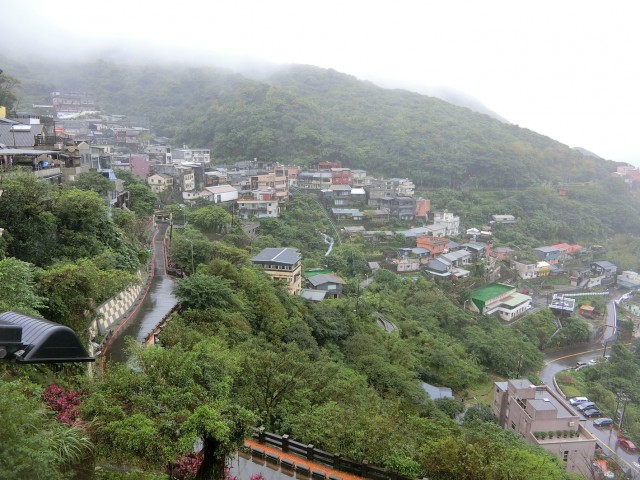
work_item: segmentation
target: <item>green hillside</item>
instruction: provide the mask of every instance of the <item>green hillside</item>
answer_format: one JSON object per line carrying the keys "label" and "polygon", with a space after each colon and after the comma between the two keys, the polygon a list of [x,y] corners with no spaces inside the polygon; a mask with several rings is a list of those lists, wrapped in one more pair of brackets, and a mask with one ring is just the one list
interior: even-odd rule
{"label": "green hillside", "polygon": [[580,182],[600,178],[613,169],[615,164],[585,155],[549,138],[435,98],[405,91],[384,89],[330,69],[296,65],[281,70],[260,82],[227,71],[179,66],[134,66],[97,61],[89,64],[43,65],[8,65],[6,71],[22,80],[22,104],[43,103],[53,89],[91,92],[105,111],[147,118],[157,134],[169,137],[174,144],[211,149],[219,162],[230,162],[254,158],[311,164],[321,159],[342,161],[344,165],[390,176],[411,176],[420,187],[455,187],[471,184],[478,187],[524,187],[546,181]]}

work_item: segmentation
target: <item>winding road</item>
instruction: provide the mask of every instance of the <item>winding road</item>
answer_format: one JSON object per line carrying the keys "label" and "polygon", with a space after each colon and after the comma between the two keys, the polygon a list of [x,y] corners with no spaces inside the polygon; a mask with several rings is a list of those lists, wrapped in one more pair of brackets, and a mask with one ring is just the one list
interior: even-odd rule
{"label": "winding road", "polygon": [[[589,365],[590,360],[603,360],[605,348],[614,341],[617,330],[617,323],[616,300],[612,299],[608,303],[605,330],[601,341],[588,346],[567,348],[555,353],[546,359],[545,365],[540,374],[541,380],[560,396],[564,397],[555,386],[554,377],[562,371],[574,368],[578,361],[585,362]],[[632,454],[619,447],[616,428],[599,428],[594,425],[592,419],[584,418],[580,420],[584,427],[597,438],[597,442],[607,454],[615,456],[623,467],[634,473],[634,479],[640,479],[640,467],[635,466],[640,462],[639,453]]]}

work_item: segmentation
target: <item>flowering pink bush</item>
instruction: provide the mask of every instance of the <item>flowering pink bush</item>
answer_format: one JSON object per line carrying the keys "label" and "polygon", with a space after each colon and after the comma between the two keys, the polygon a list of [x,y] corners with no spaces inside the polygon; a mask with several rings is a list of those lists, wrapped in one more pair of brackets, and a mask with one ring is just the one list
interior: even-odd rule
{"label": "flowering pink bush", "polygon": [[[195,478],[203,459],[201,454],[199,452],[194,455],[187,455],[181,456],[178,460],[173,463],[171,470],[171,477],[180,480],[191,480]],[[224,480],[238,480],[238,477],[231,475],[230,467],[225,467],[224,474]],[[255,474],[251,476],[251,480],[265,480],[261,474]],[[169,468],[165,466],[165,471],[169,471]]]}
{"label": "flowering pink bush", "polygon": [[83,392],[77,391],[69,391],[55,384],[50,384],[46,389],[43,395],[43,399],[47,406],[58,413],[56,419],[69,425],[74,424],[78,418],[78,408],[81,402]]}
{"label": "flowering pink bush", "polygon": [[[195,478],[198,470],[202,462],[202,455],[197,454],[194,456],[181,456],[178,460],[173,463],[171,470],[172,479],[175,478],[179,480],[190,480]],[[170,469],[165,468],[165,471]]]}

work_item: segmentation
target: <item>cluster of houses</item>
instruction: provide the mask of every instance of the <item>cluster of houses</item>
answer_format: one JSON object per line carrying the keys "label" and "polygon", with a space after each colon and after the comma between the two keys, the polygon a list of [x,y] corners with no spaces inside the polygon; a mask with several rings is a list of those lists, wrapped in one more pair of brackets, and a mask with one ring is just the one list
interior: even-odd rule
{"label": "cluster of houses", "polygon": [[289,293],[314,301],[319,301],[329,298],[337,298],[341,296],[343,286],[346,282],[332,271],[322,268],[313,269],[303,272],[300,253],[295,248],[266,248],[251,259],[252,263],[260,268],[270,278],[275,281],[284,282]]}
{"label": "cluster of houses", "polygon": [[[446,210],[431,212],[429,199],[416,198],[414,182],[405,178],[380,179],[368,175],[365,170],[345,168],[339,162],[319,162],[310,169],[255,160],[236,163],[231,166],[214,166],[209,149],[172,148],[166,139],[154,138],[146,127],[131,127],[131,120],[123,117],[98,115],[95,103],[87,94],[52,92],[50,105],[37,108],[51,111],[55,116],[16,114],[9,118],[0,116],[0,162],[6,166],[21,166],[32,169],[36,176],[55,182],[73,181],[83,172],[97,171],[113,181],[114,189],[108,195],[109,203],[119,207],[128,205],[128,193],[114,172],[118,169],[125,169],[142,179],[167,202],[192,203],[199,199],[230,208],[239,219],[277,217],[283,204],[296,191],[316,192],[323,205],[336,219],[347,225],[342,229],[350,236],[359,235],[374,242],[389,240],[402,236],[406,242],[388,260],[389,266],[400,273],[422,271],[436,278],[453,280],[470,275],[471,265],[481,263],[491,282],[500,278],[501,261],[510,260],[511,267],[522,280],[562,273],[565,260],[578,257],[586,251],[580,245],[560,244],[535,248],[537,262],[518,258],[518,252],[508,247],[492,247],[492,230],[513,226],[518,219],[508,214],[494,214],[486,226],[460,231],[460,216]],[[578,287],[608,286],[616,282],[616,267],[608,262],[593,262],[589,269],[574,273],[570,279]],[[395,219],[423,225],[400,231],[366,229]],[[640,279],[635,272],[622,272],[621,284],[638,287]],[[621,167],[619,174],[628,179],[633,178],[633,169]],[[295,290],[299,294],[303,288],[299,286]]]}

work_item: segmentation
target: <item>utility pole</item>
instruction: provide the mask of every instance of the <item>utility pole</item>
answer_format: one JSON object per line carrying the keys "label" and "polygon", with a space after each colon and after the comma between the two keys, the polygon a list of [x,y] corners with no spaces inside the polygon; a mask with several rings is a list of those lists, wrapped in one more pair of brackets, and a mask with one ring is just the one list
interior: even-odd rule
{"label": "utility pole", "polygon": [[617,417],[619,412],[618,407],[622,402],[623,406],[618,423],[618,436],[622,435],[622,429],[626,407],[626,406],[630,399],[627,394],[623,392],[616,393],[618,400],[616,406],[615,416]]}

